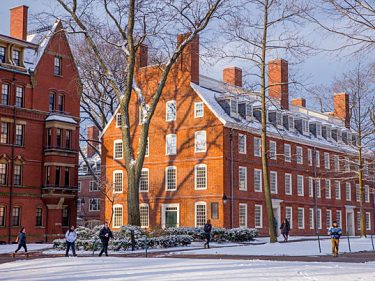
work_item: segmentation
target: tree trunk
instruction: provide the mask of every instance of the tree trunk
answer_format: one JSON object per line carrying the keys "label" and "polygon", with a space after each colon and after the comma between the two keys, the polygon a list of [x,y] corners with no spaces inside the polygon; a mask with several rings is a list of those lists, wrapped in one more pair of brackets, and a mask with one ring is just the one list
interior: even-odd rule
{"label": "tree trunk", "polygon": [[133,225],[140,226],[139,200],[139,175],[137,178],[135,167],[131,167],[127,172],[128,182],[128,194],[127,198],[128,212],[128,225]]}
{"label": "tree trunk", "polygon": [[268,22],[268,0],[265,0],[264,5],[264,20],[262,44],[262,50],[261,73],[261,87],[260,91],[261,99],[261,121],[262,125],[261,134],[261,152],[263,177],[266,207],[268,223],[269,227],[270,243],[274,243],[277,242],[276,230],[275,227],[273,210],[271,194],[270,187],[268,166],[267,151],[267,120],[266,113],[267,115],[266,104],[266,84],[265,80],[266,72],[265,70],[266,66],[266,57]]}

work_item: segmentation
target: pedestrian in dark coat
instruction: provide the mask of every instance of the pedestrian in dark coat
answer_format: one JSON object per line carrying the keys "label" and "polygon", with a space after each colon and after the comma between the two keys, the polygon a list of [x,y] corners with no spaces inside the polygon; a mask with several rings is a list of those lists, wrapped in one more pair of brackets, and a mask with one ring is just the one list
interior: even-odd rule
{"label": "pedestrian in dark coat", "polygon": [[17,252],[23,247],[27,257],[28,257],[28,254],[26,242],[26,229],[23,227],[22,227],[17,237],[16,242],[18,243],[18,247],[17,248],[13,254],[13,258]]}
{"label": "pedestrian in dark coat", "polygon": [[204,226],[204,230],[205,234],[206,242],[204,245],[205,248],[210,248],[210,245],[209,245],[211,237],[212,226],[210,220],[207,220],[207,222]]}
{"label": "pedestrian in dark coat", "polygon": [[70,226],[72,227],[67,231],[65,235],[66,241],[66,245],[67,245],[66,249],[66,253],[65,256],[67,257],[69,256],[69,252],[70,248],[72,248],[73,256],[76,256],[75,249],[75,242],[77,238],[77,234],[75,230],[74,226]]}
{"label": "pedestrian in dark coat", "polygon": [[100,230],[99,237],[101,241],[102,245],[102,248],[100,254],[99,252],[99,256],[103,256],[102,255],[104,252],[107,257],[108,255],[108,247],[109,239],[114,237],[113,236],[112,232],[109,228],[108,225],[107,221],[104,225],[104,227]]}
{"label": "pedestrian in dark coat", "polygon": [[289,233],[290,229],[290,224],[287,218],[286,217],[280,227],[281,231],[282,234],[284,238],[284,242],[287,242],[288,240]]}

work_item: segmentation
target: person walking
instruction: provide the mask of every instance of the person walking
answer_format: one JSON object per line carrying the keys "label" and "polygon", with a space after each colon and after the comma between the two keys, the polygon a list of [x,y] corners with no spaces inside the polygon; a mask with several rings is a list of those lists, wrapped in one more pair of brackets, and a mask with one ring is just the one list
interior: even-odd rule
{"label": "person walking", "polygon": [[26,231],[25,227],[22,227],[16,239],[16,243],[18,243],[18,246],[14,253],[13,252],[12,256],[15,257],[15,254],[23,247],[27,258],[29,255],[27,250],[26,239]]}
{"label": "person walking", "polygon": [[288,240],[289,233],[290,229],[290,224],[287,218],[285,218],[282,223],[280,227],[281,231],[282,234],[284,238],[284,242],[287,242]]}
{"label": "person walking", "polygon": [[108,247],[109,239],[114,237],[113,236],[112,231],[109,229],[108,224],[107,222],[104,223],[104,227],[100,230],[99,237],[101,241],[102,245],[102,248],[100,253],[99,254],[101,257],[104,252],[107,257],[108,255]]}
{"label": "person walking", "polygon": [[336,221],[334,221],[331,228],[329,228],[328,233],[329,234],[331,238],[332,248],[332,255],[333,257],[337,257],[338,256],[339,248],[339,240],[342,234],[342,230],[338,225]]}
{"label": "person walking", "polygon": [[207,220],[207,222],[204,226],[204,229],[206,241],[204,245],[204,248],[210,248],[209,242],[210,243],[212,227],[211,222],[210,220]]}
{"label": "person walking", "polygon": [[75,249],[75,243],[77,238],[77,234],[74,226],[70,226],[72,227],[67,231],[65,235],[66,243],[66,252],[65,256],[68,257],[69,255],[69,251],[71,247],[72,249],[73,256],[76,256]]}

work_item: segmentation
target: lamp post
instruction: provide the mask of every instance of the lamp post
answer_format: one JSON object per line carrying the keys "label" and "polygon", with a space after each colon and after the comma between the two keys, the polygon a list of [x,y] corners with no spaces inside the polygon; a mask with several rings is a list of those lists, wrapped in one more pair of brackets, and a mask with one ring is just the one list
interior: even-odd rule
{"label": "lamp post", "polygon": [[226,194],[223,194],[222,200],[224,205],[226,205],[226,204],[228,200]]}

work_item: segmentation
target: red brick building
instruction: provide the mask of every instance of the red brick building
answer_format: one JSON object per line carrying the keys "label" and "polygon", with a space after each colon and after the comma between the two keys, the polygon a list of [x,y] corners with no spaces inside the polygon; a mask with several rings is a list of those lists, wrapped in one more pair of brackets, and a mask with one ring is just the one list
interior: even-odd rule
{"label": "red brick building", "polygon": [[[99,130],[94,126],[89,126],[87,129],[87,136],[88,144],[84,149],[85,160],[82,156],[79,160],[78,179],[78,190],[77,213],[77,224],[85,226],[94,226],[103,222],[104,216],[104,204],[105,190],[101,184],[100,177],[101,179],[101,158],[99,153],[98,155],[98,149],[100,152],[99,138],[98,140]],[[99,180],[97,180],[93,174],[94,173]]]}
{"label": "red brick building", "polygon": [[79,105],[78,74],[72,56],[67,38],[59,20],[50,26],[27,32],[27,17],[28,7],[20,6],[10,10],[10,35],[0,35],[0,85],[1,89],[0,112],[1,135],[0,142],[0,241],[13,242],[21,226],[27,227],[28,242],[43,241],[50,241],[62,235],[70,224],[76,224],[76,209],[79,132]]}
{"label": "red brick building", "polygon": [[[258,93],[250,92],[242,88],[242,70],[234,67],[223,70],[223,82],[199,74],[199,39],[196,38],[173,67],[150,127],[148,146],[139,188],[140,198],[141,223],[143,227],[202,226],[208,218],[217,227],[256,227],[262,235],[268,234],[260,152],[260,101]],[[358,232],[359,191],[352,177],[354,167],[352,163],[355,156],[355,133],[348,128],[348,98],[346,94],[334,95],[335,109],[333,113],[320,113],[306,108],[305,99],[288,100],[288,63],[284,60],[274,60],[269,63],[268,72],[269,91],[268,114],[268,151],[273,207],[278,224],[285,217],[290,218],[293,235],[312,235],[316,226],[320,233],[326,234],[326,229],[334,219],[352,235]],[[102,163],[107,181],[112,182],[114,204],[106,200],[106,217],[109,221],[113,212],[112,227],[116,229],[127,222],[126,173],[121,163],[123,156],[120,126],[121,116],[117,113],[102,133]],[[160,73],[159,66],[147,66],[147,47],[142,47],[138,54],[138,64],[137,83],[148,102],[157,84]],[[137,142],[141,123],[139,119],[139,106],[134,98],[131,103],[133,141]],[[368,231],[373,230],[373,198],[366,183],[365,191],[366,197],[365,208]],[[314,178],[317,186],[314,193]],[[178,42],[183,38],[179,35]]]}

